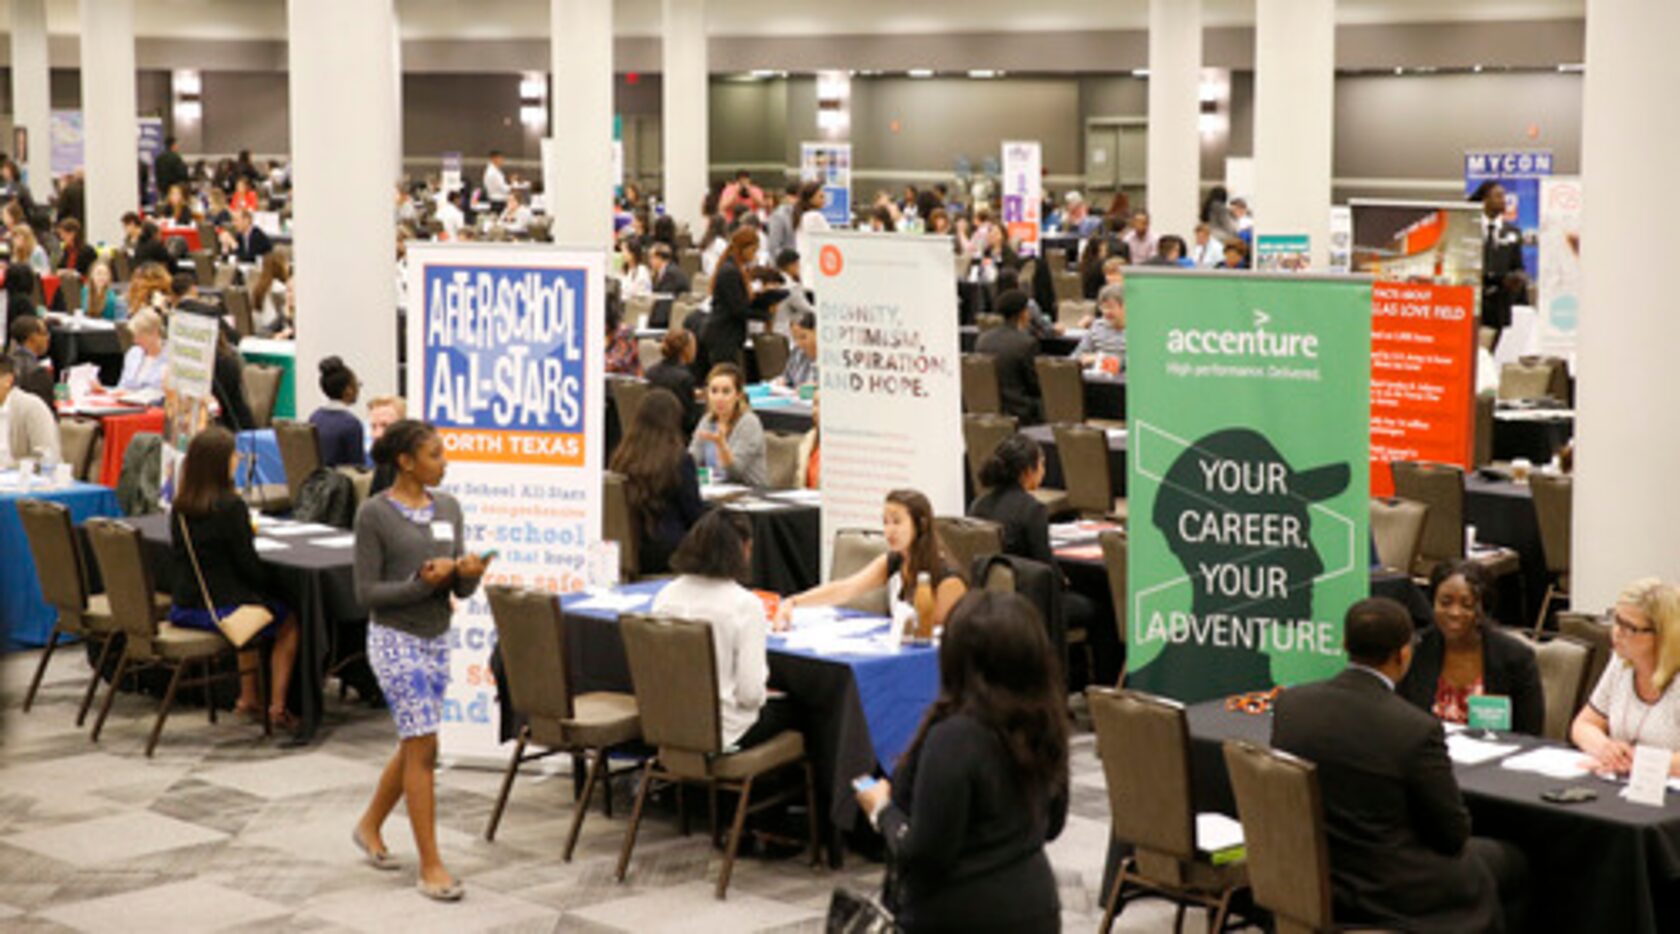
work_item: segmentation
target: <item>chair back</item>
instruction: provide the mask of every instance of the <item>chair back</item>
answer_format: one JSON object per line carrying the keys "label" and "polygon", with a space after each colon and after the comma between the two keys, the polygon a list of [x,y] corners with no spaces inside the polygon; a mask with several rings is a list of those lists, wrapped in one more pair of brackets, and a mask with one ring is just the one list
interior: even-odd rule
{"label": "chair back", "polygon": [[966,280],[971,263],[971,259],[966,253],[956,253],[953,257],[954,264],[953,269],[955,277],[959,282]]}
{"label": "chair back", "polygon": [[69,509],[60,503],[44,500],[26,498],[17,501],[17,508],[34,563],[42,595],[47,603],[57,610],[59,629],[77,634],[83,631],[82,617],[87,608],[87,577],[81,549],[78,545]]}
{"label": "chair back", "polygon": [[[832,554],[829,580],[843,579],[862,569],[875,559],[887,553],[888,549],[884,535],[877,530],[853,529],[841,529],[836,532]],[[881,586],[844,605],[849,608],[873,615],[888,615],[889,605],[885,588]]]}
{"label": "chair back", "polygon": [[1108,792],[1114,837],[1144,850],[1182,861],[1193,860],[1196,850],[1187,720],[1183,706],[1173,701],[1129,690],[1088,688],[1087,697]]}
{"label": "chair back", "polygon": [[119,247],[112,251],[112,270],[114,283],[127,283],[131,275],[131,261],[125,249]]}
{"label": "chair back", "polygon": [[193,264],[196,277],[198,283],[208,286],[213,282],[215,275],[215,265],[208,252],[201,250],[191,251],[189,255]]}
{"label": "chair back", "polygon": [[646,743],[656,746],[662,759],[672,758],[672,753],[709,757],[722,750],[715,650],[709,622],[635,614],[622,615],[619,624]]}
{"label": "chair back", "polygon": [[997,414],[970,414],[963,415],[963,426],[966,455],[972,487],[977,492],[984,488],[980,480],[980,472],[984,463],[1003,441],[1015,433],[1018,421],[1013,417]]}
{"label": "chair back", "polygon": [[565,624],[558,597],[548,592],[491,584],[485,590],[505,668],[503,683],[509,693],[513,710],[531,720],[564,721],[572,718],[572,697],[569,689]]}
{"label": "chair back", "polygon": [[1084,388],[1080,365],[1077,360],[1041,355],[1035,358],[1034,364],[1042,392],[1045,420],[1052,424],[1079,424],[1085,421]]}
{"label": "chair back", "polygon": [[1058,304],[1067,301],[1078,301],[1083,299],[1083,290],[1080,275],[1075,271],[1070,270],[1052,274],[1052,281],[1054,294]]}
{"label": "chair back", "polygon": [[285,475],[289,498],[296,503],[306,478],[322,465],[317,429],[312,423],[283,419],[274,422],[274,432]]}
{"label": "chair back", "polygon": [[125,355],[134,343],[132,329],[128,322],[119,320],[113,325],[120,352]]}
{"label": "chair back", "polygon": [[651,294],[632,296],[625,303],[623,321],[633,329],[644,327],[654,308],[655,300]]}
{"label": "chair back", "polygon": [[679,269],[691,280],[702,271],[702,258],[700,254],[692,250],[683,250],[677,258]]}
{"label": "chair back", "polygon": [[1550,399],[1567,405],[1567,373],[1563,360],[1553,357],[1525,357],[1517,361],[1505,364],[1501,369],[1498,390],[1499,398],[1510,400],[1535,399]]}
{"label": "chair back", "polygon": [[1045,257],[1050,272],[1054,274],[1066,272],[1068,267],[1068,259],[1066,251],[1059,249],[1054,249],[1046,252]]}
{"label": "chair back", "polygon": [[623,474],[612,471],[603,471],[603,539],[618,542],[619,548],[621,581],[630,581],[635,579],[640,569],[638,552],[639,536],[635,518],[631,513]]}
{"label": "chair back", "polygon": [[983,334],[1004,325],[1004,320],[1001,315],[989,312],[975,315],[977,334]]}
{"label": "chair back", "polygon": [[83,294],[81,274],[74,270],[68,269],[60,272],[59,293],[62,297],[60,303],[67,312],[73,311],[82,307]]}
{"label": "chair back", "polygon": [[90,458],[100,430],[99,422],[69,417],[58,420],[58,428],[60,440],[61,461],[70,466],[75,477],[80,478],[86,474]]}
{"label": "chair back", "polygon": [[1564,635],[1558,635],[1548,640],[1530,643],[1535,655],[1544,697],[1544,720],[1543,735],[1549,739],[1567,741],[1570,725],[1580,706],[1593,653],[1591,646]]}
{"label": "chair back", "polygon": [[983,519],[953,516],[937,516],[935,520],[936,535],[958,567],[965,569],[973,567],[976,559],[982,556],[1001,553],[1003,549],[1003,529],[998,523]]}
{"label": "chair back", "polygon": [[789,341],[785,335],[772,332],[764,332],[753,335],[752,341],[754,355],[757,363],[759,380],[769,380],[781,375],[785,371],[790,352]]}
{"label": "chair back", "polygon": [[250,294],[242,288],[232,287],[224,290],[222,294],[224,304],[228,313],[232,317],[235,329],[241,337],[248,337],[255,333],[255,326]]}
{"label": "chair back", "polygon": [[1611,628],[1600,619],[1586,613],[1576,612],[1560,612],[1556,616],[1559,633],[1589,648],[1589,655],[1585,679],[1588,690],[1598,682],[1613,653],[1611,641]]}
{"label": "chair back", "polygon": [[1429,507],[1423,503],[1395,497],[1391,498],[1372,498],[1370,505],[1370,525],[1377,552],[1376,557],[1383,566],[1409,574],[1416,560],[1421,542]]}
{"label": "chair back", "polygon": [[1529,484],[1536,513],[1546,568],[1551,573],[1568,574],[1571,568],[1572,502],[1572,477],[1565,475],[1534,472],[1529,475]]}
{"label": "chair back", "polygon": [[691,276],[691,282],[689,294],[697,298],[696,305],[697,307],[705,297],[710,295],[710,287],[711,281],[709,276],[702,272]]}
{"label": "chair back", "polygon": [[1489,391],[1477,394],[1475,401],[1475,410],[1473,466],[1480,467],[1490,464],[1493,460],[1493,437],[1497,397],[1494,392]]}
{"label": "chair back", "polygon": [[775,489],[794,489],[799,487],[799,452],[803,439],[801,435],[776,432],[764,432],[768,473],[768,487]]}
{"label": "chair back", "polygon": [[1425,504],[1427,509],[1418,555],[1411,572],[1426,576],[1438,563],[1452,563],[1465,557],[1464,514],[1464,477],[1462,469],[1453,465],[1404,461],[1392,462],[1395,491],[1399,497]]}
{"label": "chair back", "polygon": [[607,381],[616,410],[622,437],[627,437],[639,411],[651,388],[650,384],[644,380],[626,377],[616,377]]}
{"label": "chair back", "polygon": [[638,359],[644,372],[659,364],[662,360],[662,341],[652,338],[644,337],[637,340]]}
{"label": "chair back", "polygon": [[986,354],[966,353],[961,355],[961,389],[964,411],[970,413],[1001,414],[1002,407],[997,368],[994,358]]}
{"label": "chair back", "polygon": [[1078,425],[1058,425],[1053,428],[1068,495],[1069,506],[1082,514],[1107,515],[1113,511],[1114,498],[1110,472],[1109,452],[1106,433],[1101,429]]}
{"label": "chair back", "polygon": [[242,385],[251,411],[253,428],[265,428],[271,425],[284,372],[280,367],[251,363],[245,363],[242,369]]}
{"label": "chair back", "polygon": [[668,330],[675,330],[683,328],[684,322],[691,312],[699,307],[699,300],[684,296],[673,300],[668,323]]}
{"label": "chair back", "polygon": [[1129,572],[1128,568],[1129,540],[1125,530],[1107,530],[1099,533],[1098,540],[1102,553],[1115,618],[1116,632],[1123,634],[1129,632],[1127,625],[1129,606]]}
{"label": "chair back", "polygon": [[96,517],[86,521],[84,527],[104,584],[115,627],[126,636],[128,650],[142,658],[153,655],[153,643],[158,629],[152,578],[143,554],[140,532],[116,520]]}
{"label": "chair back", "polygon": [[1077,327],[1085,317],[1090,316],[1094,318],[1097,314],[1097,307],[1094,301],[1083,299],[1077,300],[1059,300],[1057,307],[1057,321],[1067,327]]}
{"label": "chair back", "polygon": [[1294,756],[1238,741],[1224,743],[1224,756],[1244,834],[1246,870],[1254,901],[1278,917],[1281,931],[1292,927],[1320,931],[1334,930],[1328,853],[1322,797],[1315,765]]}
{"label": "chair back", "polygon": [[214,287],[225,292],[234,289],[239,270],[235,264],[230,262],[217,264],[214,280]]}

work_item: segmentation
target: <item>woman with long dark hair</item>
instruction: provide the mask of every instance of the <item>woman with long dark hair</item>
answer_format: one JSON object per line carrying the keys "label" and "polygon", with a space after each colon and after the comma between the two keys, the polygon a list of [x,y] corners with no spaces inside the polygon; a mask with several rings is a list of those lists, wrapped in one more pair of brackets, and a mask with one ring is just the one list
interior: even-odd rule
{"label": "woman with long dark hair", "polygon": [[939,649],[940,692],[892,777],[857,792],[859,806],[883,835],[894,866],[885,898],[901,929],[911,934],[942,932],[1031,934],[1061,930],[1056,881],[1043,845],[1060,834],[1068,803],[1068,735],[1062,681],[1043,626],[1029,602],[1016,593],[981,591],[965,596],[950,615]]}
{"label": "woman with long dark hair", "polygon": [[719,262],[711,284],[711,310],[701,337],[703,352],[709,366],[728,362],[741,366],[749,320],[770,321],[772,307],[787,297],[786,289],[768,287],[763,279],[747,275],[758,253],[760,240],[757,230],[749,225],[742,225],[730,236],[728,248]]}
{"label": "woman with long dark hair", "polygon": [[965,577],[955,564],[936,532],[932,504],[919,491],[904,489],[888,492],[883,507],[883,530],[889,552],[871,561],[856,573],[784,599],[780,604],[778,623],[787,623],[795,606],[827,606],[847,603],[877,588],[885,587],[896,631],[914,614],[914,597],[920,575],[929,575],[936,602],[932,629],[943,624],[958,601],[968,592]]}
{"label": "woman with long dark hair", "polygon": [[657,389],[648,392],[627,434],[613,454],[609,468],[623,476],[631,517],[637,528],[639,571],[644,574],[663,574],[669,570],[669,560],[685,536],[706,511],[700,494],[695,463],[684,442],[682,404],[668,391]]}
{"label": "woman with long dark hair", "polygon": [[[273,639],[267,714],[272,724],[285,729],[296,725],[285,704],[299,640],[298,620],[277,596],[278,583],[256,553],[250,510],[234,488],[237,459],[235,436],[221,427],[211,426],[198,433],[189,444],[179,484],[171,505],[172,568],[170,622],[178,626],[215,631],[220,620],[245,605],[260,605],[268,609],[274,621],[261,636]],[[254,647],[240,652],[241,694],[235,711],[258,719],[264,714],[257,686],[258,653]]]}

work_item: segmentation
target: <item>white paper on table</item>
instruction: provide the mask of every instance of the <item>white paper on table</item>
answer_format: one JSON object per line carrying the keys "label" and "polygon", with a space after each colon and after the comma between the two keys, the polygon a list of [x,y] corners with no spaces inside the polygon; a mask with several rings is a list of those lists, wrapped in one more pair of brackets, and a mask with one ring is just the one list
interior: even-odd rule
{"label": "white paper on table", "polygon": [[1520,748],[1519,744],[1493,742],[1474,738],[1466,733],[1460,732],[1448,736],[1446,742],[1450,756],[1455,763],[1466,765],[1474,765],[1493,760],[1514,752]]}
{"label": "white paper on table", "polygon": [[355,542],[354,533],[345,533],[324,538],[312,539],[309,544],[325,548],[345,548],[352,547]]}
{"label": "white paper on table", "polygon": [[287,542],[265,537],[256,537],[254,540],[254,548],[258,553],[276,551],[286,549],[290,547]]}
{"label": "white paper on table", "polygon": [[1565,780],[1583,777],[1589,772],[1586,753],[1572,748],[1557,746],[1543,746],[1509,757],[1501,762],[1501,767],[1509,770],[1528,772]]}
{"label": "white paper on table", "polygon": [[257,529],[263,529],[286,525],[285,520],[281,520],[263,513],[258,512],[253,514],[253,523]]}
{"label": "white paper on table", "polygon": [[777,491],[771,494],[776,499],[804,505],[821,506],[822,496],[821,490],[811,489],[798,489]]}
{"label": "white paper on table", "polygon": [[1443,722],[1444,732],[1449,735],[1456,733],[1461,732],[1465,729],[1465,725],[1454,722]]}
{"label": "white paper on table", "polygon": [[266,531],[270,535],[283,537],[330,533],[339,531],[336,527],[315,523],[297,523],[291,522],[281,523],[277,522]]}
{"label": "white paper on table", "polygon": [[783,641],[783,648],[808,651],[820,655],[880,655],[896,653],[900,647],[899,641],[890,631],[868,636],[843,636],[816,630],[787,633]]}
{"label": "white paper on table", "polygon": [[701,494],[704,500],[710,500],[742,494],[749,491],[748,487],[739,484],[718,483],[701,486]]}
{"label": "white paper on table", "polygon": [[753,512],[774,511],[788,508],[786,503],[763,499],[739,499],[728,503],[726,508],[733,510]]}
{"label": "white paper on table", "polygon": [[1630,802],[1659,807],[1663,806],[1672,755],[1670,751],[1654,746],[1640,744],[1635,747],[1629,780],[1624,795]]}
{"label": "white paper on table", "polygon": [[1198,850],[1209,853],[1215,853],[1242,845],[1245,840],[1241,823],[1237,820],[1218,812],[1200,812],[1195,815],[1196,845]]}
{"label": "white paper on table", "polygon": [[652,597],[648,594],[627,593],[604,591],[590,596],[572,605],[574,609],[585,610],[604,610],[622,613],[642,609],[651,603]]}
{"label": "white paper on table", "polygon": [[1127,429],[1121,428],[1109,428],[1105,430],[1108,439],[1112,440],[1123,439],[1127,437]]}
{"label": "white paper on table", "polygon": [[790,628],[796,630],[828,625],[838,620],[838,610],[833,607],[824,606],[820,607],[796,607],[792,609],[790,616]]}

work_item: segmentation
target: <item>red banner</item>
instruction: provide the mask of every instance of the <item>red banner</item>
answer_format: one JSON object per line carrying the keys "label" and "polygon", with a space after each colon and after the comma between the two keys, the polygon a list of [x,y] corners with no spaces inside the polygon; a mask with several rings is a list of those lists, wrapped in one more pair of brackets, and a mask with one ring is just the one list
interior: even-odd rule
{"label": "red banner", "polygon": [[1470,469],[1473,455],[1475,338],[1475,293],[1473,287],[1410,283],[1378,282],[1373,285],[1371,460],[1370,483],[1372,496],[1383,497],[1394,493],[1390,462],[1410,460],[1454,464]]}

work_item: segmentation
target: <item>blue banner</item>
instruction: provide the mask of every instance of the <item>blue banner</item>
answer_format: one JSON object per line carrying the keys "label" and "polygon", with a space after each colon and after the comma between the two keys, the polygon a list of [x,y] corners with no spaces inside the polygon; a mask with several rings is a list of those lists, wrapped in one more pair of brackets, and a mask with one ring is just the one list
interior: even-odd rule
{"label": "blue banner", "polygon": [[1530,276],[1536,275],[1538,268],[1538,240],[1540,221],[1540,180],[1553,174],[1553,156],[1549,150],[1503,150],[1499,151],[1467,151],[1465,157],[1465,194],[1470,197],[1483,182],[1498,182],[1507,194],[1506,220],[1522,232],[1524,265]]}

